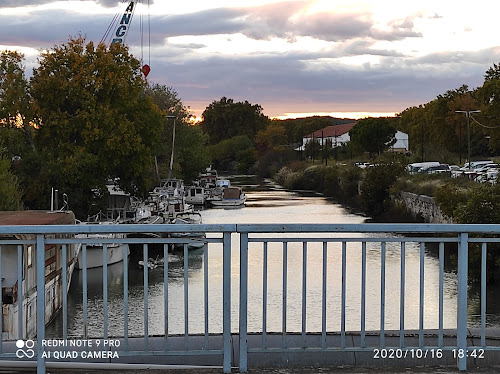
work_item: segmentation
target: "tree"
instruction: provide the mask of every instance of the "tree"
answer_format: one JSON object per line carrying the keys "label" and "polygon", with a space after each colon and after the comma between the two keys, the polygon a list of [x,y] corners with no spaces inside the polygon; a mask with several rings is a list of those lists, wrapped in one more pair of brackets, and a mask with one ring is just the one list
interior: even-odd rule
{"label": "tree", "polygon": [[350,141],[361,146],[366,151],[370,153],[371,159],[375,153],[380,154],[385,149],[395,143],[395,138],[396,130],[386,118],[368,118],[358,122],[349,132]]}
{"label": "tree", "polygon": [[[184,106],[176,91],[171,87],[158,84],[152,84],[149,89],[149,94],[155,103],[165,116],[174,116],[176,124],[176,135],[174,151],[174,163],[173,167],[176,177],[183,178],[189,180],[194,178],[205,168],[210,164],[208,150],[206,146],[208,142],[208,136],[204,134],[199,125],[192,125],[188,123],[191,117],[189,109]],[[165,117],[163,124],[161,137],[165,140],[160,143],[156,151],[157,160],[159,165],[160,177],[167,177],[170,164],[170,160],[172,148],[172,140],[174,121],[172,118]]]}
{"label": "tree", "polygon": [[2,51],[0,54],[0,124],[21,131],[24,135],[28,144],[34,149],[32,125],[37,121],[33,117],[32,101],[29,95],[28,86],[28,82],[25,77],[23,64],[24,55],[16,51]]}
{"label": "tree", "polygon": [[146,193],[150,186],[150,167],[153,163],[153,155],[160,139],[163,120],[161,111],[153,103],[151,96],[146,94],[146,83],[141,73],[139,61],[129,54],[127,48],[121,44],[115,43],[108,49],[103,43],[96,46],[91,42],[87,43],[83,37],[70,38],[69,42],[41,54],[40,65],[34,72],[31,82],[31,93],[38,109],[37,116],[42,119],[35,143],[42,155],[40,178],[45,177],[52,186],[69,195],[76,213],[81,215],[86,212],[93,193],[92,189],[103,186],[108,178],[119,178],[120,184],[127,191],[138,194]]}
{"label": "tree", "polygon": [[383,213],[390,206],[390,187],[402,173],[404,169],[401,165],[391,164],[383,164],[365,169],[366,173],[361,187],[360,199],[363,210],[373,217],[375,217]]}
{"label": "tree", "polygon": [[500,151],[500,127],[498,124],[500,120],[500,64],[493,64],[493,67],[490,67],[485,74],[485,80],[482,87],[478,88],[477,93],[478,97],[482,104],[481,113],[480,117],[485,135],[489,136],[489,148],[494,152],[498,154]]}
{"label": "tree", "polygon": [[257,104],[252,106],[248,101],[235,103],[232,99],[223,97],[218,101],[212,102],[205,110],[202,115],[203,119],[200,125],[204,131],[209,137],[210,144],[216,144],[223,140],[241,135],[246,136],[250,139],[254,139],[258,131],[262,130],[267,126],[269,119],[263,113],[262,107]]}
{"label": "tree", "polygon": [[0,211],[8,211],[21,210],[23,206],[21,198],[21,192],[17,177],[9,170],[10,166],[10,160],[0,157]]}
{"label": "tree", "polygon": [[259,131],[256,135],[255,141],[258,149],[263,153],[270,149],[276,149],[283,145],[287,143],[286,129],[283,125],[279,124],[271,124],[263,130]]}
{"label": "tree", "polygon": [[[242,169],[244,165],[238,165],[240,162],[248,166],[250,162],[254,163],[256,161],[254,152],[255,150],[253,143],[247,136],[241,135],[230,139],[224,140],[215,145],[209,147],[209,152],[215,168],[227,171],[237,171]],[[252,154],[254,155],[252,160],[248,159]]]}

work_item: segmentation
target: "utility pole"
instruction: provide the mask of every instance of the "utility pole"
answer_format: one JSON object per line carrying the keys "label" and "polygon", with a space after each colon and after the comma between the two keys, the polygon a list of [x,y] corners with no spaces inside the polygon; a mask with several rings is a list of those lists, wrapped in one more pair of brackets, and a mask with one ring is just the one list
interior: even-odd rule
{"label": "utility pole", "polygon": [[468,165],[468,169],[470,169],[471,158],[470,149],[470,119],[471,113],[478,113],[481,111],[479,110],[471,110],[473,111],[468,110],[466,111],[454,111],[457,113],[464,113],[466,114],[467,122],[467,127],[468,147],[468,155],[467,159]]}
{"label": "utility pole", "polygon": [[174,155],[175,137],[175,126],[176,116],[174,115],[167,115],[166,118],[173,118],[173,129],[172,142],[172,146],[170,162],[168,176],[168,180],[170,180],[172,176],[173,164]]}
{"label": "utility pole", "polygon": [[421,161],[423,164],[424,160],[424,133],[423,122],[421,122]]}

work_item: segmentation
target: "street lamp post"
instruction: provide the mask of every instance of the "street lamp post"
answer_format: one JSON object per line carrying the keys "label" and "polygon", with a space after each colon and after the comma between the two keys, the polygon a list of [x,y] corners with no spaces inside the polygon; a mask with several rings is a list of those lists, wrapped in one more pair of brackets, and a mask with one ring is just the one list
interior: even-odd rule
{"label": "street lamp post", "polygon": [[170,180],[172,175],[173,165],[174,154],[175,138],[175,129],[176,131],[175,124],[176,116],[174,115],[168,115],[165,117],[169,118],[173,118],[173,127],[172,146],[171,155],[169,169],[168,176],[168,180]]}
{"label": "street lamp post", "polygon": [[454,111],[457,113],[464,113],[466,114],[467,122],[467,127],[468,147],[468,155],[467,159],[468,165],[468,169],[470,169],[471,158],[470,151],[470,119],[471,113],[478,113],[481,111],[479,110],[474,110],[470,111]]}

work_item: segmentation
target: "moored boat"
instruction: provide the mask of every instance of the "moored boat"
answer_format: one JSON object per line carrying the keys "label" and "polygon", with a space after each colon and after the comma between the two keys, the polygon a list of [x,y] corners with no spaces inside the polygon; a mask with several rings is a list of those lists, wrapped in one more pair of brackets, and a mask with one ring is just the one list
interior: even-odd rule
{"label": "moored boat", "polygon": [[246,196],[240,187],[231,186],[224,189],[222,193],[222,199],[216,200],[211,201],[211,204],[216,207],[237,207],[244,206],[246,200]]}
{"label": "moored boat", "polygon": [[[186,242],[188,250],[197,249],[202,248],[205,244],[204,240],[206,236],[204,232],[177,232],[169,234],[172,238],[193,239]],[[178,214],[176,218],[170,223],[179,225],[194,224],[202,224],[202,218],[200,213],[196,212],[186,212],[188,213]],[[184,243],[175,243],[172,247],[177,250],[182,250],[184,247]]]}
{"label": "moored boat", "polygon": [[[33,339],[36,334],[37,309],[36,274],[37,264],[36,247],[32,244],[0,243],[2,256],[0,265],[2,274],[1,282],[2,302],[2,340],[25,339]],[[62,306],[63,294],[68,291],[80,247],[76,244],[50,244],[46,244],[44,248],[45,252],[45,320],[48,324],[56,315]],[[75,225],[75,215],[69,211],[10,211],[8,212],[0,212],[0,225]],[[14,235],[1,235],[0,240],[34,240],[34,235]],[[67,283],[64,290],[62,273],[65,267]],[[64,247],[66,251],[66,264],[63,264],[62,255]],[[18,314],[21,310],[21,324],[19,324]],[[19,263],[23,275],[18,274]],[[55,238],[60,239],[60,235],[54,235]],[[17,258],[20,251],[21,258]],[[19,282],[22,275],[22,281],[20,285]],[[20,326],[23,331],[18,331]]]}
{"label": "moored boat", "polygon": [[[127,236],[124,234],[117,234],[100,233],[96,234],[78,234],[76,237],[82,240],[82,248],[85,244],[86,265],[86,269],[100,267],[104,266],[103,259],[104,246],[106,243],[106,250],[107,254],[106,259],[106,264],[109,265],[123,261],[125,252],[129,254],[128,247],[127,249],[125,243],[112,242],[116,239],[122,239]],[[82,222],[81,225],[108,225],[119,224],[115,222],[100,221],[96,222]],[[77,269],[84,269],[83,252],[83,247],[78,256],[78,260],[76,266]],[[111,242],[107,242],[109,239]]]}

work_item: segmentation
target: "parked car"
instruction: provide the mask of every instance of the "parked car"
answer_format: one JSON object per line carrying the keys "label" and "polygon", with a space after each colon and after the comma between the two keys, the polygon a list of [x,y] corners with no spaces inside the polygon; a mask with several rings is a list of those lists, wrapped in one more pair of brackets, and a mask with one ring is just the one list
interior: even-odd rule
{"label": "parked car", "polygon": [[435,166],[439,165],[439,162],[423,162],[419,163],[412,163],[407,165],[407,170],[409,174],[414,174],[418,172],[421,168],[431,166]]}
{"label": "parked car", "polygon": [[474,161],[465,163],[463,167],[461,168],[463,171],[473,169],[487,164],[493,163],[493,161],[491,160],[484,160],[482,161]]}
{"label": "parked car", "polygon": [[480,165],[474,168],[475,171],[479,173],[488,171],[490,169],[497,169],[499,168],[499,164],[495,163],[490,163],[488,164]]}

